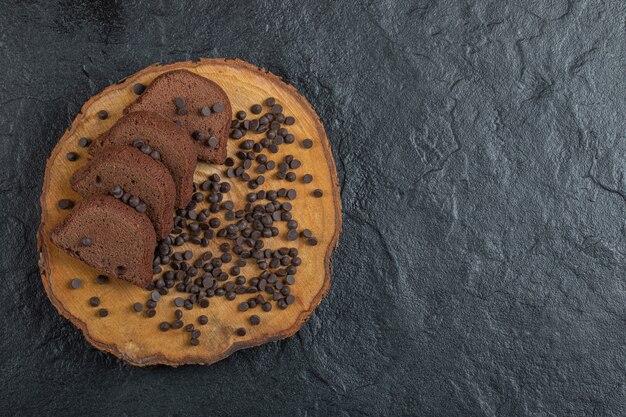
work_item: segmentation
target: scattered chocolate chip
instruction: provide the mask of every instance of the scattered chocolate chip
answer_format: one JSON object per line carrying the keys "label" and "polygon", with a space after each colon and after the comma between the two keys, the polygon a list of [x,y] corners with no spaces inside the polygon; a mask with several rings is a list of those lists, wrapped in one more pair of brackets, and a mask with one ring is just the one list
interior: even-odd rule
{"label": "scattered chocolate chip", "polygon": [[75,278],[71,280],[70,283],[71,288],[76,289],[80,288],[82,286],[82,282],[80,279],[76,278]]}
{"label": "scattered chocolate chip", "polygon": [[158,290],[153,290],[151,294],[151,298],[154,302],[158,302],[160,300],[161,296],[161,295]]}
{"label": "scattered chocolate chip", "polygon": [[104,120],[108,118],[108,112],[105,110],[100,110],[97,114],[97,115],[100,120]]}
{"label": "scattered chocolate chip", "polygon": [[312,233],[311,230],[307,229],[304,229],[301,234],[303,238],[308,238],[312,237]]}
{"label": "scattered chocolate chip", "polygon": [[185,107],[185,99],[182,97],[179,97],[175,98],[175,105],[177,108],[181,108]]}
{"label": "scattered chocolate chip", "polygon": [[176,112],[177,115],[184,116],[188,114],[188,110],[185,108],[178,108]]}
{"label": "scattered chocolate chip", "polygon": [[258,104],[253,104],[250,109],[252,113],[256,115],[261,113],[262,109],[262,106]]}
{"label": "scattered chocolate chip", "polygon": [[199,340],[197,338],[193,338],[190,340],[190,344],[194,346],[198,346],[199,344]]}
{"label": "scattered chocolate chip", "polygon": [[314,246],[318,244],[318,240],[314,237],[312,237],[307,240],[307,244],[311,246]]}
{"label": "scattered chocolate chip", "polygon": [[251,315],[249,319],[251,325],[256,325],[260,324],[260,320],[259,316],[255,315]]}
{"label": "scattered chocolate chip", "polygon": [[293,241],[297,240],[298,236],[298,234],[297,230],[293,229],[292,229],[288,231],[287,236],[287,240],[289,241]]}
{"label": "scattered chocolate chip", "polygon": [[212,111],[216,113],[219,113],[223,111],[223,107],[224,108],[222,103],[215,103],[212,107]]}
{"label": "scattered chocolate chip", "polygon": [[100,300],[98,297],[94,296],[89,299],[89,302],[90,306],[95,307],[99,306],[100,304]]}
{"label": "scattered chocolate chip", "polygon": [[289,116],[285,118],[284,123],[286,125],[293,125],[295,122],[295,118],[291,116]]}
{"label": "scattered chocolate chip", "polygon": [[176,297],[174,300],[174,302],[175,306],[179,307],[183,307],[184,303],[184,299],[180,297]]}
{"label": "scattered chocolate chip", "polygon": [[264,312],[268,312],[271,311],[272,307],[272,305],[268,302],[267,302],[262,305],[262,309]]}
{"label": "scattered chocolate chip", "polygon": [[96,278],[96,282],[99,284],[106,284],[108,281],[108,277],[104,275],[98,275]]}
{"label": "scattered chocolate chip", "polygon": [[78,142],[79,147],[84,148],[90,146],[91,142],[91,140],[85,137],[81,137]]}
{"label": "scattered chocolate chip", "polygon": [[152,309],[147,310],[146,312],[146,316],[150,318],[155,316],[156,314],[156,310],[152,308]]}
{"label": "scattered chocolate chip", "polygon": [[209,116],[211,114],[211,110],[209,106],[203,106],[200,111],[200,114],[205,117]]}
{"label": "scattered chocolate chip", "polygon": [[67,160],[70,161],[75,161],[79,159],[79,155],[75,152],[68,152],[66,155]]}
{"label": "scattered chocolate chip", "polygon": [[270,107],[274,105],[275,103],[275,98],[273,97],[268,97],[264,102],[265,105]]}
{"label": "scattered chocolate chip", "polygon": [[101,308],[98,312],[99,317],[104,317],[108,316],[109,313],[107,309],[103,308]]}
{"label": "scattered chocolate chip", "polygon": [[60,199],[58,203],[58,207],[61,209],[69,209],[73,207],[74,205],[73,201],[72,201],[68,199]]}
{"label": "scattered chocolate chip", "polygon": [[137,302],[133,304],[133,310],[136,312],[141,312],[143,309],[143,305],[141,303]]}
{"label": "scattered chocolate chip", "polygon": [[236,330],[236,334],[241,337],[246,335],[246,330],[243,328],[239,328],[237,329]]}
{"label": "scattered chocolate chip", "polygon": [[204,139],[204,134],[200,131],[197,130],[193,131],[191,135],[194,140],[200,140]]}
{"label": "scattered chocolate chip", "polygon": [[199,324],[204,325],[208,323],[208,317],[205,315],[200,315],[198,318],[198,320]]}
{"label": "scattered chocolate chip", "polygon": [[302,146],[307,149],[308,149],[312,148],[313,144],[313,141],[310,139],[304,139],[302,142]]}
{"label": "scattered chocolate chip", "polygon": [[133,87],[133,91],[136,95],[140,95],[144,92],[146,87],[143,84],[139,83],[135,83]]}
{"label": "scattered chocolate chip", "polygon": [[248,303],[244,302],[243,302],[238,305],[239,311],[243,312],[247,311],[249,307]]}
{"label": "scattered chocolate chip", "polygon": [[159,324],[159,329],[162,331],[166,331],[170,329],[170,325],[169,323],[164,321]]}
{"label": "scattered chocolate chip", "polygon": [[218,143],[218,141],[216,137],[213,136],[208,139],[207,144],[209,147],[213,148],[217,147]]}
{"label": "scattered chocolate chip", "polygon": [[315,189],[312,194],[314,195],[312,196],[319,198],[323,196],[323,191],[320,189]]}

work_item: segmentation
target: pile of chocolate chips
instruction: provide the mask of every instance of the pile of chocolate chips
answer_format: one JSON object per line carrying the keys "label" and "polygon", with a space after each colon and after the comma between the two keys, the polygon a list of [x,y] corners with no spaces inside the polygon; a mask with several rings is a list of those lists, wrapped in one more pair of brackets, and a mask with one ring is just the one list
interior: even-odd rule
{"label": "pile of chocolate chips", "polygon": [[[148,288],[151,292],[150,298],[145,304],[147,317],[153,317],[162,295],[175,291],[180,295],[173,302],[175,309],[172,321],[160,322],[159,329],[163,331],[183,328],[191,334],[190,343],[197,346],[202,332],[195,327],[209,322],[203,314],[195,324],[183,322],[184,310],[208,307],[212,297],[223,297],[230,301],[239,300],[238,309],[242,313],[257,308],[265,312],[270,312],[275,304],[278,309],[286,309],[296,301],[290,287],[296,283],[297,268],[303,263],[295,247],[266,248],[266,240],[279,235],[278,222],[285,222],[287,227],[286,240],[292,241],[302,238],[310,245],[317,245],[317,240],[309,229],[298,230],[299,224],[292,216],[292,201],[298,197],[294,188],[283,188],[249,193],[241,208],[228,198],[232,185],[214,173],[202,182],[195,185],[192,199],[186,208],[177,210],[172,231],[168,237],[160,241],[155,251],[153,266],[155,275],[160,275]],[[297,122],[294,118],[283,114],[281,105],[270,97],[263,103],[271,110],[261,116],[263,107],[259,104],[251,105],[251,112],[260,117],[248,119],[245,111],[238,111],[231,125],[231,140],[241,140],[240,149],[233,158],[227,157],[225,175],[232,181],[244,181],[252,191],[265,183],[265,176],[273,172],[276,179],[291,182],[298,180],[295,171],[302,167],[301,162],[290,154],[278,162],[269,159],[262,151],[266,149],[271,153],[277,153],[281,146],[295,143],[295,137],[285,128]],[[205,252],[195,259],[192,251],[175,249],[189,243],[205,247],[215,238],[220,238],[219,253]],[[255,265],[259,273],[248,277],[242,275],[242,268],[247,265]],[[250,315],[249,325],[259,325],[262,319],[257,315]],[[265,136],[256,141],[245,137],[248,132]],[[304,174],[301,180],[306,184],[312,181],[311,174]],[[302,142],[302,148],[309,148],[312,142],[309,138]],[[238,328],[235,333],[241,336],[246,334],[245,328]],[[133,307],[137,313],[144,310],[140,304]],[[209,207],[198,209],[199,203],[207,203]],[[222,212],[224,221],[214,215]],[[163,271],[163,266],[169,266],[171,270]]]}

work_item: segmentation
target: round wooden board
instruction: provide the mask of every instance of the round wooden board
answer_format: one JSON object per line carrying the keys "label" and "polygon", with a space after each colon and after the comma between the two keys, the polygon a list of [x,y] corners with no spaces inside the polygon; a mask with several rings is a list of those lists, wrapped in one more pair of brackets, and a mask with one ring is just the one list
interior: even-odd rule
{"label": "round wooden board", "polygon": [[[186,364],[211,364],[241,349],[288,337],[294,334],[311,314],[329,288],[331,269],[331,254],[336,245],[341,226],[341,210],[336,171],[328,141],[319,118],[304,97],[276,76],[240,60],[222,59],[206,59],[196,62],[185,62],[162,66],[151,66],[115,85],[109,87],[88,101],[54,149],[47,163],[41,201],[42,219],[38,234],[42,280],[48,296],[60,313],[81,329],[88,341],[98,348],[110,352],[131,364],[141,366],[159,364],[175,366]],[[293,203],[293,218],[299,222],[299,229],[310,228],[319,241],[318,246],[308,246],[302,238],[292,243],[285,240],[286,228],[281,221],[279,236],[266,242],[266,248],[297,247],[302,260],[292,289],[297,301],[285,310],[274,307],[271,312],[266,313],[257,308],[244,313],[238,311],[238,303],[248,298],[244,294],[229,302],[223,297],[211,298],[209,307],[204,309],[197,306],[191,311],[185,311],[184,322],[193,324],[202,331],[199,346],[191,346],[189,334],[182,329],[163,332],[157,328],[160,321],[173,321],[175,290],[163,297],[153,318],[132,311],[133,302],[146,302],[149,292],[115,278],[103,285],[96,283],[97,272],[68,255],[50,243],[50,232],[70,211],[58,209],[57,203],[61,198],[81,199],[69,186],[70,176],[88,161],[87,150],[78,146],[79,137],[94,138],[109,128],[122,114],[123,109],[137,98],[131,87],[138,82],[149,85],[153,79],[164,72],[182,68],[203,75],[221,85],[231,99],[233,113],[272,96],[285,107],[284,113],[295,117],[297,122],[288,129],[297,138],[294,144],[282,146],[278,154],[268,154],[269,159],[279,162],[290,153],[303,162],[297,171],[299,179],[292,183],[276,179],[273,172],[266,174],[266,183],[258,189],[296,188],[299,197]],[[236,207],[243,206],[248,189],[243,181],[233,178],[231,191],[224,197],[235,202]],[[199,183],[212,173],[218,173],[225,180],[224,167],[198,163],[194,180]],[[217,253],[221,239],[213,239],[208,249],[188,244],[176,249],[194,251],[194,257],[207,250]],[[105,318],[97,317],[97,309],[89,306],[88,299],[97,295],[110,315]],[[259,275],[257,266],[246,266],[241,273],[247,277]],[[249,326],[248,319],[253,313],[261,316],[261,325]],[[229,140],[228,153],[232,156],[238,149],[239,141]],[[81,289],[69,289],[72,278],[81,278],[83,283]],[[65,156],[71,150],[81,155],[77,162],[69,162]],[[306,173],[313,174],[314,181],[305,185],[299,178]],[[197,317],[202,314],[209,316],[208,325],[197,325]],[[103,121],[98,119],[97,112],[103,109],[109,112],[109,118]],[[311,138],[314,144],[311,149],[302,148],[303,138]],[[323,198],[312,197],[312,191],[318,188],[324,191]],[[247,334],[241,338],[234,331],[241,327],[247,328]],[[256,140],[260,135],[247,135]]]}

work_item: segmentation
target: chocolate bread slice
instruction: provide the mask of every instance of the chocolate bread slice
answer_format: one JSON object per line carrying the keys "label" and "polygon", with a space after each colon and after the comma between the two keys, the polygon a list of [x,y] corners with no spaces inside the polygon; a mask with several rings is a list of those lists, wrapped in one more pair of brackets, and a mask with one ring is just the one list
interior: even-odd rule
{"label": "chocolate bread slice", "polygon": [[176,70],[159,75],[133,104],[128,106],[123,112],[128,113],[138,111],[149,111],[156,112],[171,120],[175,121],[183,126],[194,141],[197,158],[204,161],[218,164],[222,164],[226,157],[226,147],[228,132],[232,116],[231,105],[227,95],[219,85],[204,77],[185,70]]}
{"label": "chocolate bread slice", "polygon": [[[171,175],[164,165],[137,149],[124,145],[115,144],[102,149],[87,165],[73,175],[70,182],[73,189],[83,196],[88,196],[96,194],[108,194],[116,187],[120,187],[124,192],[136,197],[145,204],[145,212],[152,222],[158,238],[165,238],[173,227],[174,205],[176,189]],[[134,204],[138,209],[142,206]]]}
{"label": "chocolate bread slice", "polygon": [[144,288],[152,281],[152,264],[157,235],[148,217],[113,197],[102,195],[95,195],[82,200],[64,220],[53,229],[51,236],[52,242],[71,256],[80,260],[105,275],[117,277]]}
{"label": "chocolate bread slice", "polygon": [[139,147],[143,144],[148,146],[143,147],[143,151],[157,151],[159,160],[167,167],[173,178],[177,188],[176,207],[184,208],[190,200],[193,192],[193,176],[196,164],[196,153],[194,145],[186,130],[156,113],[141,111],[137,111],[126,115],[119,119],[112,127],[93,142],[89,150],[90,154],[95,155],[105,147],[114,144],[121,144]]}

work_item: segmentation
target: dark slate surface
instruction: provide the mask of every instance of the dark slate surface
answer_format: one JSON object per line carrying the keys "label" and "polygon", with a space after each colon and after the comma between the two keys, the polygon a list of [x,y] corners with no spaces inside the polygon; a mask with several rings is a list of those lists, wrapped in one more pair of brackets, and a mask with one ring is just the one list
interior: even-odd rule
{"label": "dark slate surface", "polygon": [[[119,416],[161,415],[390,416],[429,415],[516,416],[614,416],[626,414],[626,99],[626,4],[623,0],[415,1],[240,2],[3,0],[0,6],[0,236],[3,250],[0,259],[0,415]],[[75,328],[59,316],[45,296],[38,274],[35,234],[40,215],[39,196],[47,156],[84,101],[117,80],[157,61],[168,63],[202,57],[238,57],[273,71],[298,88],[311,102],[325,123],[340,173],[345,225],[335,257],[332,290],[313,317],[294,338],[236,354],[212,367],[135,369],[89,346]]]}

